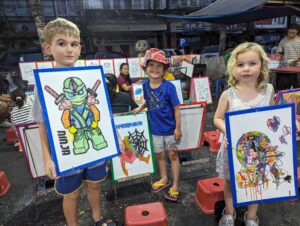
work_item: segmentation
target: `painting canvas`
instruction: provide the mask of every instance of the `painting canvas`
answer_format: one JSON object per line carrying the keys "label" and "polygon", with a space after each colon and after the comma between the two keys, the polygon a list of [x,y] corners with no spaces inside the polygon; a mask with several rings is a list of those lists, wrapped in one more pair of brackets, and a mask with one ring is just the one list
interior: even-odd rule
{"label": "painting canvas", "polygon": [[286,104],[229,112],[225,113],[226,129],[227,138],[229,143],[228,148],[228,154],[233,200],[235,206],[276,201],[290,199],[294,199],[298,197],[297,167],[296,148],[295,123],[294,104]]}
{"label": "painting canvas", "polygon": [[180,105],[181,123],[181,128],[183,136],[182,137],[181,141],[176,147],[176,149],[182,151],[186,151],[197,150],[200,146],[202,136],[204,127],[204,123],[206,114],[206,103],[204,102],[198,102],[193,103],[185,104]]}
{"label": "painting canvas", "polygon": [[114,60],[113,58],[114,68],[114,73],[118,78],[118,76],[120,73],[120,65],[123,63],[127,63],[127,59],[125,58],[115,58]]}
{"label": "painting canvas", "polygon": [[127,58],[129,66],[129,73],[131,78],[140,78],[141,76],[141,70],[139,58]]}
{"label": "painting canvas", "polygon": [[119,156],[112,159],[112,177],[114,182],[119,182],[149,175],[155,172],[154,157],[153,150],[152,152],[151,136],[147,117],[147,113],[143,112],[136,115],[132,114],[127,114],[115,115],[114,117],[116,129],[117,129],[121,137],[124,142],[125,148],[125,153]]}
{"label": "painting canvas", "polygon": [[103,68],[103,70],[105,74],[108,73],[114,74],[114,69],[113,60],[111,59],[101,59],[100,62],[100,64]]}
{"label": "painting canvas", "polygon": [[206,101],[208,105],[212,103],[212,96],[210,87],[209,78],[206,76],[203,77],[197,78],[192,78],[190,88],[190,100],[191,102],[195,101],[199,102]]}
{"label": "painting canvas", "polygon": [[99,59],[87,59],[89,60],[85,60],[85,66],[96,66],[100,65]]}
{"label": "painting canvas", "polygon": [[144,99],[143,91],[143,87],[142,84],[138,83],[132,83],[132,96],[135,102],[139,105],[141,105]]}
{"label": "painting canvas", "polygon": [[276,104],[293,103],[294,103],[295,107],[296,121],[296,126],[298,131],[300,131],[300,90],[299,88],[297,89],[285,90],[279,91],[277,96],[276,97]]}
{"label": "painting canvas", "polygon": [[106,84],[101,66],[95,66],[92,67],[57,68],[53,69],[35,70],[35,76],[38,93],[40,100],[47,131],[50,147],[57,171],[60,176],[94,164],[103,160],[111,158],[119,154],[119,147],[117,144],[117,139]]}
{"label": "painting canvas", "polygon": [[182,89],[181,80],[170,80],[171,83],[175,86],[177,95],[181,105],[182,103],[183,105],[184,100],[183,97],[183,93]]}
{"label": "painting canvas", "polygon": [[18,135],[19,140],[21,144],[24,156],[26,162],[31,175],[34,178],[45,176],[44,166],[42,154],[41,144],[40,140],[38,124],[36,123],[25,123],[23,124],[17,124],[16,127]]}
{"label": "painting canvas", "polygon": [[35,83],[33,70],[36,69],[36,63],[34,62],[20,62],[19,65],[20,70],[21,74],[23,80],[27,80],[28,81],[28,85],[34,85]]}
{"label": "painting canvas", "polygon": [[81,67],[85,66],[85,60],[81,59],[82,60],[77,60],[74,65],[74,67]]}
{"label": "painting canvas", "polygon": [[42,69],[53,68],[53,67],[55,64],[55,62],[51,61],[38,61],[40,62],[36,62],[37,68],[38,69]]}

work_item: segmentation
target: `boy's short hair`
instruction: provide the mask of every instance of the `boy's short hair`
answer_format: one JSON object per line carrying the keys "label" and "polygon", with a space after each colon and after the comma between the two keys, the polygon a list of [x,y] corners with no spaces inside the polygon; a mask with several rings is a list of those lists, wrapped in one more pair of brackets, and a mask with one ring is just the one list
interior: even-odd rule
{"label": "boy's short hair", "polygon": [[50,44],[52,41],[53,37],[57,34],[62,34],[69,35],[73,36],[77,38],[80,38],[80,31],[76,24],[75,24],[72,22],[63,18],[58,18],[49,22],[48,22],[44,29],[43,34],[43,38],[46,43]]}
{"label": "boy's short hair", "polygon": [[250,42],[245,42],[243,43],[238,45],[232,52],[231,56],[228,61],[227,67],[228,81],[229,86],[234,87],[238,84],[238,80],[236,79],[234,70],[235,70],[238,55],[246,52],[251,50],[252,51],[256,52],[259,56],[261,61],[261,65],[260,74],[257,80],[257,88],[260,90],[264,89],[269,79],[269,69],[268,67],[269,63],[269,59],[262,46],[256,43]]}
{"label": "boy's short hair", "polygon": [[297,30],[298,33],[299,31],[299,26],[296,24],[292,24],[288,27],[288,31],[290,29]]}

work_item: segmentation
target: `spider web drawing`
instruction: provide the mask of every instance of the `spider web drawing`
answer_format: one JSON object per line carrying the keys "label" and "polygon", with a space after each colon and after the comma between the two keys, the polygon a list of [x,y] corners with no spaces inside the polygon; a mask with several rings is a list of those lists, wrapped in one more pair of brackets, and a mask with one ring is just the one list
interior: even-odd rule
{"label": "spider web drawing", "polygon": [[135,130],[133,133],[128,132],[129,134],[129,138],[130,142],[133,146],[136,151],[141,155],[144,155],[145,152],[149,151],[147,147],[147,143],[148,141],[144,135],[144,131],[140,132],[136,129]]}

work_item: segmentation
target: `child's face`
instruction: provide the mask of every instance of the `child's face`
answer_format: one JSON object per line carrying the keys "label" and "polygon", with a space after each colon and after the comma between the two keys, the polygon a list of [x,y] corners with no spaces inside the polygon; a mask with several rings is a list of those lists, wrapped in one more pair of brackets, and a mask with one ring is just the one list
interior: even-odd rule
{"label": "child's face", "polygon": [[124,65],[121,70],[121,73],[124,75],[129,75],[129,66],[128,65]]}
{"label": "child's face", "polygon": [[147,65],[146,68],[146,72],[149,77],[150,78],[155,79],[162,78],[162,77],[164,73],[164,64],[156,61],[150,60]]}
{"label": "child's face", "polygon": [[72,67],[77,60],[80,54],[81,50],[80,39],[73,36],[71,36],[63,34],[56,34],[53,38],[51,43],[44,43],[44,47],[45,51],[48,55],[52,55],[54,59],[56,64],[55,67]]}
{"label": "child's face", "polygon": [[261,66],[261,62],[260,55],[256,52],[252,50],[250,50],[243,53],[238,54],[237,59],[236,65],[234,69],[234,73],[236,78],[239,82],[239,83],[243,83],[256,82],[260,74]]}

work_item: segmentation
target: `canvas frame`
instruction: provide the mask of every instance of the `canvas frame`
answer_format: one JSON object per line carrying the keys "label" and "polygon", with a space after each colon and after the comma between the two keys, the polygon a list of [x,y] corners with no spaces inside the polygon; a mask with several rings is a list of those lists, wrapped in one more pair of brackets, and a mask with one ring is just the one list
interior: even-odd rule
{"label": "canvas frame", "polygon": [[[296,145],[295,123],[293,123],[295,119],[294,108],[293,104],[286,104],[284,105],[277,105],[230,112],[225,113],[226,134],[228,141],[228,155],[233,202],[234,206],[241,206],[259,203],[265,203],[298,198],[298,191]],[[275,172],[280,169],[278,165],[281,162],[283,166],[281,173],[286,172],[286,176],[290,175],[290,183],[284,181],[287,177],[274,179],[274,184],[270,181],[267,187],[269,189],[257,194],[258,189],[253,188],[241,179],[247,179],[243,173],[243,169],[251,169],[260,166],[265,166],[255,175],[260,175],[259,172],[269,172],[266,176],[260,177],[264,179],[263,185],[260,185],[259,189],[265,188],[265,182],[271,178],[275,178]],[[261,139],[255,147],[261,148],[263,143],[268,143],[263,146],[268,148],[256,150],[268,150],[268,152],[253,152],[254,145],[249,148],[242,149],[232,147],[243,147],[237,145],[237,140],[240,144],[250,137],[254,138],[252,131],[258,131],[257,140]],[[247,167],[239,168],[242,165],[239,158],[245,156],[259,156],[264,156],[265,165],[258,165],[262,162],[258,157],[254,162],[256,164],[248,164],[253,160],[249,157],[242,161]],[[289,133],[285,137],[287,144],[280,142],[280,132],[283,131],[285,125],[290,128]],[[276,116],[285,115],[285,117],[281,117],[279,125]],[[277,156],[276,162],[272,157]],[[234,154],[236,149],[238,154]],[[245,150],[247,154],[242,154]],[[285,151],[283,155],[282,149]],[[290,189],[288,193],[286,189]],[[252,142],[252,145],[256,144]],[[254,153],[260,153],[259,155]],[[270,169],[272,169],[272,175]]]}

